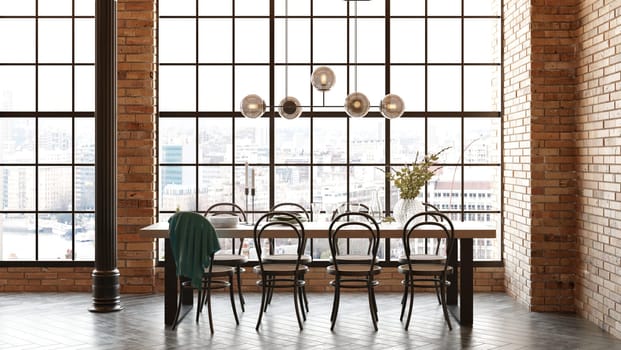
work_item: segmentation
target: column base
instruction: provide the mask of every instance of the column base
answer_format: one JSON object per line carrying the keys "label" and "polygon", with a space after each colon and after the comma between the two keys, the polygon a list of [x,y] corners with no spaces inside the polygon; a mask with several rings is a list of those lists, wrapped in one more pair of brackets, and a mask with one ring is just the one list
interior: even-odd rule
{"label": "column base", "polygon": [[93,304],[89,309],[90,312],[105,313],[119,311],[123,309],[120,303],[120,284],[119,280],[120,274],[118,269],[110,270],[99,270],[95,269],[92,273]]}

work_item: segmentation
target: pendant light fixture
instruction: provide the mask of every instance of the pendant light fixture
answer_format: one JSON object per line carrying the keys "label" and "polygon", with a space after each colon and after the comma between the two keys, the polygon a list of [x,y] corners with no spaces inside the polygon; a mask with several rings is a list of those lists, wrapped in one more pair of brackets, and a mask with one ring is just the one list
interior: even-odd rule
{"label": "pendant light fixture", "polygon": [[[358,118],[363,117],[367,115],[370,107],[369,99],[362,93],[357,91],[357,69],[358,71],[357,56],[357,2],[354,2],[354,92],[350,93],[346,98],[344,107],[347,114],[351,117]],[[348,4],[349,7],[349,1]]]}
{"label": "pendant light fixture", "polygon": [[[354,68],[354,91],[349,94],[345,100],[344,107],[346,114],[353,118],[358,118],[365,117],[368,113],[371,105],[366,95],[357,89],[358,62],[357,51],[357,30],[358,24],[357,1],[371,1],[369,0],[345,0],[349,6],[349,2],[354,2],[354,38],[353,42],[354,46],[353,64]],[[302,106],[297,98],[288,95],[288,0],[285,0],[285,96],[280,102],[278,106],[278,112],[281,117],[285,119],[296,119],[302,114]],[[325,92],[330,90],[335,85],[335,74],[328,66],[320,66],[314,70],[311,76],[311,83],[313,87],[324,94],[324,102],[325,100]],[[380,102],[379,108],[381,115],[388,119],[395,119],[401,117],[405,111],[404,102],[398,95],[389,93]],[[266,105],[263,99],[259,95],[251,94],[243,98],[241,102],[241,114],[247,118],[259,118],[265,113]],[[325,104],[321,107],[337,107],[335,106],[325,106]]]}

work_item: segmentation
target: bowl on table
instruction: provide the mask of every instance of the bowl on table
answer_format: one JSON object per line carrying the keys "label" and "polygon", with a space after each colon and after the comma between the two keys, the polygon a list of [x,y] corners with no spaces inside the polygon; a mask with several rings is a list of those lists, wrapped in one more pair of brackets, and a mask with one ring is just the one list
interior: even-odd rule
{"label": "bowl on table", "polygon": [[226,214],[228,215],[217,215],[209,216],[208,219],[215,228],[231,228],[236,227],[239,221],[239,217],[234,215],[230,215]]}

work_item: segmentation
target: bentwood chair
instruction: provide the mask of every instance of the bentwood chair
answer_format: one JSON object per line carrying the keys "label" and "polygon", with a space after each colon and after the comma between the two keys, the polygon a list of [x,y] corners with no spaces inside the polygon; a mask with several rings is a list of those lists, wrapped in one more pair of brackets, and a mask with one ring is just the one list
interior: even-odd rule
{"label": "bentwood chair", "polygon": [[[377,254],[380,241],[380,234],[379,225],[370,215],[360,212],[351,212],[337,215],[329,226],[329,242],[332,258],[332,265],[327,267],[327,273],[335,278],[329,282],[334,288],[334,298],[331,315],[331,330],[333,330],[336,322],[339,307],[341,288],[362,288],[367,290],[370,313],[374,328],[377,332],[378,313],[374,289],[380,283],[374,277],[381,272],[381,267],[376,264]],[[369,247],[358,252],[353,252],[348,248],[344,251],[344,245],[349,246],[351,237],[360,238],[362,242],[368,243]],[[352,254],[355,258],[351,259]]]}
{"label": "bentwood chair", "polygon": [[169,219],[169,228],[171,245],[179,283],[178,303],[172,328],[174,330],[186,314],[181,314],[184,290],[191,289],[198,289],[196,320],[197,324],[204,304],[208,305],[208,314],[211,334],[214,334],[213,320],[211,306],[211,290],[229,288],[229,295],[236,324],[240,325],[236,310],[232,286],[233,278],[235,271],[233,267],[225,266],[214,266],[214,253],[220,249],[216,233],[210,222],[204,217],[199,214],[191,212],[178,212]]}
{"label": "bentwood chair", "polygon": [[[423,247],[419,247],[419,244],[410,246],[414,248],[411,251],[410,259],[417,262],[429,264],[444,264],[447,258],[446,254],[440,253],[440,248],[443,241],[441,237],[436,238],[425,238],[417,239],[417,242],[423,242]],[[440,223],[449,224],[443,220],[443,217],[435,216],[430,216],[424,217],[420,216],[418,220],[420,221],[428,219],[434,220]],[[434,213],[441,213],[441,211],[434,205],[427,203],[423,203],[426,211]],[[408,259],[405,255],[401,255],[398,259],[398,263],[401,265],[406,264]],[[439,305],[441,303],[441,299],[439,285],[436,285],[435,290]],[[404,293],[402,299],[402,303],[405,303],[407,296],[407,290],[404,289]],[[417,251],[422,250],[421,253]]]}
{"label": "bentwood chair", "polygon": [[[283,212],[270,212],[260,217],[254,225],[254,243],[259,263],[253,270],[262,278],[256,282],[262,292],[261,303],[256,328],[258,330],[267,307],[268,299],[275,289],[292,289],[296,315],[300,331],[303,327],[301,315],[305,318],[302,291],[306,283],[303,278],[304,274],[308,271],[308,267],[300,262],[304,249],[305,233],[303,224],[294,214]],[[294,261],[286,260],[282,261],[274,260],[270,263],[263,259],[264,247],[269,249],[269,239],[278,238],[290,238],[290,243],[295,250],[296,259]],[[272,220],[276,217],[288,219],[286,220]]]}
{"label": "bentwood chair", "polygon": [[[301,205],[297,203],[287,202],[283,202],[275,205],[271,208],[270,212],[286,212],[294,215],[301,221],[310,221],[310,216],[307,210]],[[263,257],[265,263],[294,263],[297,258],[296,254],[288,254],[284,253],[278,254],[273,254],[275,247],[275,240],[271,239],[270,242],[270,252]],[[312,258],[310,254],[303,254],[300,258],[302,264],[305,265],[312,263]],[[309,312],[309,305],[307,296],[304,286],[301,290],[306,312]],[[273,220],[279,219],[280,220],[287,219],[287,217],[282,217],[275,215],[270,219]],[[271,304],[272,294],[269,294],[267,304]],[[303,251],[306,252],[306,240],[303,241]],[[304,279],[303,273],[299,278]]]}
{"label": "bentwood chair", "polygon": [[339,214],[351,212],[363,212],[368,214],[370,213],[370,209],[368,205],[361,203],[341,203],[332,211],[332,215],[331,220],[334,221],[334,220]]}
{"label": "bentwood chair", "polygon": [[[220,266],[230,266],[234,267],[237,280],[237,289],[242,312],[245,312],[245,300],[242,291],[241,275],[246,270],[242,267],[248,261],[248,257],[243,254],[244,242],[244,237],[239,238],[239,244],[236,250],[235,240],[231,241],[233,242],[231,253],[220,253],[216,254],[214,264]],[[247,222],[247,216],[243,209],[238,205],[234,203],[221,202],[212,205],[205,211],[204,216],[206,217],[218,215],[237,215],[240,222]]]}
{"label": "bentwood chair", "polygon": [[401,274],[405,276],[402,282],[406,299],[402,304],[402,309],[400,318],[402,322],[407,302],[407,298],[409,298],[409,309],[405,327],[406,331],[410,323],[413,307],[414,292],[416,287],[423,287],[427,288],[431,286],[440,291],[440,301],[446,322],[450,331],[452,328],[447,309],[446,291],[451,282],[447,278],[453,271],[453,267],[448,264],[448,259],[444,259],[444,263],[430,263],[422,259],[410,259],[414,246],[415,239],[425,236],[419,233],[425,230],[434,229],[441,238],[442,254],[448,257],[453,249],[454,241],[454,230],[452,222],[445,214],[438,212],[421,212],[411,217],[404,226],[402,238],[406,258],[408,256],[406,263],[398,266],[397,271]]}

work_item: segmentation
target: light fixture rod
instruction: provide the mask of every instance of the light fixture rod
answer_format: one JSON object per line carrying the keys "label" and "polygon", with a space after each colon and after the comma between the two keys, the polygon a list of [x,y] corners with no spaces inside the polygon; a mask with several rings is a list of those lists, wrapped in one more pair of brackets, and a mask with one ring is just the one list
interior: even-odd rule
{"label": "light fixture rod", "polygon": [[354,91],[356,92],[358,91],[357,86],[358,65],[357,62],[357,31],[358,27],[357,24],[358,19],[357,10],[357,2],[355,2],[354,5],[354,66]]}
{"label": "light fixture rod", "polygon": [[288,93],[288,0],[285,0],[285,97],[289,96]]}

